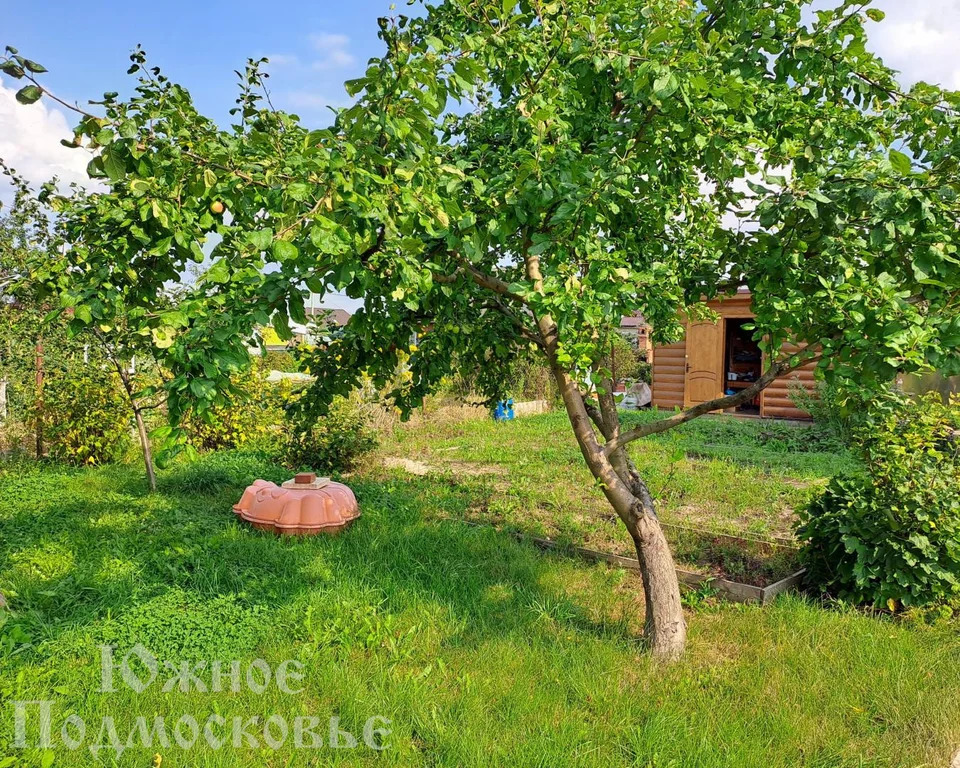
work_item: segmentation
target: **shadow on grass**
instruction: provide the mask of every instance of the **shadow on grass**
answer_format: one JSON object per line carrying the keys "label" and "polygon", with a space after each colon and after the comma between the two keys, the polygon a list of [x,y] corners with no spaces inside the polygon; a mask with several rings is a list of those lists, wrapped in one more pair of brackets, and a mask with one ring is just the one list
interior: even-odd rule
{"label": "shadow on grass", "polygon": [[373,605],[373,621],[383,625],[386,617],[443,610],[450,618],[455,643],[473,645],[510,632],[528,635],[559,629],[630,642],[638,640],[639,616],[612,620],[596,619],[545,577],[558,566],[506,534],[427,519],[427,509],[467,505],[470,498],[440,481],[353,482],[364,514],[352,528],[335,538],[284,539],[255,531],[235,520],[230,507],[256,475],[278,480],[288,473],[261,458],[234,454],[164,472],[158,494],[148,494],[136,467],[116,466],[76,473],[45,467],[0,478],[0,590],[7,594],[13,614],[1,633],[15,626],[31,640],[17,648],[16,659],[99,643],[114,643],[122,650],[139,642],[166,658],[223,658],[221,653],[248,656],[278,631],[307,642],[348,642],[334,635],[353,631],[343,615]]}

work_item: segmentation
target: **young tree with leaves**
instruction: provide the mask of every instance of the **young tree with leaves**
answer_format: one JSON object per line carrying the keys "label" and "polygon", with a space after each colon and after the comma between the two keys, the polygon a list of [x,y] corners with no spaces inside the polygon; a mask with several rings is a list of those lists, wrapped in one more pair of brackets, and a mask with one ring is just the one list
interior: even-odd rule
{"label": "young tree with leaves", "polygon": [[[586,464],[633,539],[642,568],[649,644],[657,658],[679,655],[687,636],[674,566],[649,490],[626,451],[630,442],[753,398],[775,379],[816,358],[826,376],[878,387],[902,370],[957,370],[960,315],[957,95],[922,83],[903,93],[892,72],[865,48],[865,26],[883,13],[849,1],[813,14],[804,2],[568,0],[448,0],[425,7],[422,17],[380,19],[384,51],[347,90],[357,99],[324,130],[309,130],[265,100],[260,62],[251,62],[243,76],[236,124],[224,130],[196,112],[187,92],[147,66],[140,50],[131,57],[140,82],[130,99],[106,93],[96,115],[84,109],[73,144],[95,150],[89,172],[109,186],[104,194],[58,200],[62,234],[70,244],[71,292],[93,323],[109,322],[121,306],[148,314],[154,345],[173,375],[167,389],[173,435],[184,407],[210,407],[245,354],[240,338],[271,317],[282,334],[290,317],[303,323],[303,289],[344,291],[365,301],[340,338],[310,361],[317,380],[307,401],[319,406],[356,385],[361,372],[387,383],[412,331],[422,338],[409,363],[412,378],[393,394],[406,410],[417,404],[456,365],[475,371],[487,396],[500,397],[505,368],[520,357],[539,355],[551,369]],[[757,338],[767,352],[768,367],[758,381],[742,391],[627,430],[621,426],[604,357],[621,316],[642,311],[662,341],[679,337],[685,317],[705,314],[703,301],[745,285],[753,291]],[[214,232],[221,238],[186,310],[154,310],[159,287],[202,256],[201,247]],[[25,82],[20,101],[52,96],[39,81],[37,66],[12,52],[0,69]],[[786,339],[807,345],[797,356],[778,354]],[[108,297],[124,289],[121,305]]]}
{"label": "young tree with leaves", "polygon": [[[3,311],[12,319],[0,337],[19,335],[37,339],[37,457],[42,453],[42,438],[40,434],[42,394],[43,336],[45,330],[73,340],[73,347],[93,348],[94,354],[84,353],[90,364],[106,364],[110,368],[103,379],[111,382],[115,373],[133,418],[141,448],[150,490],[157,490],[152,449],[145,422],[146,412],[157,407],[157,386],[141,387],[142,378],[135,374],[137,355],[142,368],[146,363],[156,364],[153,355],[154,345],[164,343],[152,339],[142,308],[137,305],[125,312],[122,290],[113,297],[117,306],[110,322],[94,323],[90,302],[78,302],[71,290],[72,277],[79,267],[66,255],[69,248],[63,239],[47,205],[56,188],[55,182],[44,185],[39,196],[34,196],[24,178],[0,160],[0,169],[14,188],[14,203],[0,231],[0,295],[6,299]],[[172,305],[162,287],[153,301],[155,309]],[[82,191],[74,190],[74,203],[85,197]]]}

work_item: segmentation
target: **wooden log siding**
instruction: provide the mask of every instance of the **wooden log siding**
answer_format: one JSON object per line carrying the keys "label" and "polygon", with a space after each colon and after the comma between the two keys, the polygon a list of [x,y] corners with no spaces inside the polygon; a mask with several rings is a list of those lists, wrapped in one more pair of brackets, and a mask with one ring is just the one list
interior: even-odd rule
{"label": "wooden log siding", "polygon": [[[815,393],[815,385],[814,371],[817,362],[812,362],[772,382],[762,393],[761,414],[770,417],[796,419],[808,419],[810,414],[798,408],[791,397],[791,392],[798,382],[811,394]],[[791,344],[785,344],[781,347],[783,355],[790,355],[800,351],[801,347]]]}
{"label": "wooden log siding", "polygon": [[683,408],[686,370],[686,349],[685,340],[674,344],[656,347],[654,355],[652,374],[652,404],[659,408],[671,410],[677,407]]}

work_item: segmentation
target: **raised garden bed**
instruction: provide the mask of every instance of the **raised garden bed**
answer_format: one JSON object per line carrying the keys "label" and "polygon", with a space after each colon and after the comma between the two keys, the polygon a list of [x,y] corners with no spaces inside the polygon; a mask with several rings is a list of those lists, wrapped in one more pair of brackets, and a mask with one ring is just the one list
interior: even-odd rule
{"label": "raised garden bed", "polygon": [[678,565],[697,574],[761,587],[774,583],[795,573],[800,569],[799,552],[796,546],[777,541],[713,532],[675,524],[661,523],[670,544],[672,552]]}
{"label": "raised garden bed", "polygon": [[[719,594],[735,602],[756,602],[767,605],[778,594],[800,585],[806,572],[798,565],[798,548],[786,544],[711,532],[675,525],[663,524],[677,563],[681,566],[675,570],[682,585],[693,588],[708,586]],[[591,561],[605,562],[635,571],[641,570],[636,558],[575,546],[549,539],[531,536],[517,532],[509,532],[517,539],[530,542],[541,549],[569,553]],[[468,525],[497,528],[486,523],[448,518]]]}

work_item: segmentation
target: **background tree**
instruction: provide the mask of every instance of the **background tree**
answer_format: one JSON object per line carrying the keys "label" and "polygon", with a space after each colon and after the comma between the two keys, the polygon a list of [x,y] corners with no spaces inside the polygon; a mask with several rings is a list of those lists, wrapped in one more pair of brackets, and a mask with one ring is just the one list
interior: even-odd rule
{"label": "background tree", "polygon": [[[144,460],[147,479],[151,490],[157,487],[151,446],[144,417],[146,412],[158,406],[157,385],[146,386],[145,377],[137,373],[137,355],[141,370],[152,370],[155,378],[161,375],[152,351],[165,345],[165,338],[152,339],[147,314],[139,305],[126,310],[123,300],[124,286],[115,286],[98,296],[81,296],[72,291],[74,274],[84,267],[71,260],[68,242],[62,237],[51,200],[57,185],[53,181],[43,186],[39,195],[33,195],[24,178],[0,160],[0,167],[14,188],[14,203],[4,223],[0,254],[3,271],[2,286],[6,300],[3,309],[10,321],[2,334],[11,351],[18,347],[22,359],[25,338],[34,348],[37,384],[35,410],[38,458],[42,452],[42,428],[45,418],[42,396],[44,376],[51,345],[43,342],[44,333],[55,338],[53,353],[66,383],[74,386],[76,396],[97,393],[105,403],[115,404],[117,395],[102,390],[118,385],[133,417]],[[88,200],[85,191],[74,188],[72,202],[75,212],[85,205],[86,215],[97,217],[96,196]],[[93,322],[93,309],[102,300],[112,300],[116,306],[109,322]],[[152,303],[155,310],[175,305],[166,286],[159,286]],[[82,358],[82,365],[63,364],[70,358]]]}
{"label": "background tree", "polygon": [[[518,356],[540,355],[549,365],[588,467],[635,543],[643,574],[649,642],[657,657],[672,658],[682,650],[686,631],[673,564],[648,488],[625,451],[629,442],[752,398],[777,377],[815,358],[826,376],[878,387],[899,372],[933,366],[956,371],[960,339],[957,174],[959,96],[922,83],[904,94],[890,71],[865,48],[865,24],[883,13],[852,1],[813,13],[797,2],[575,0],[445,0],[414,19],[400,16],[378,22],[385,50],[347,90],[357,99],[326,130],[310,131],[263,100],[260,61],[248,63],[233,126],[223,130],[196,112],[186,91],[146,65],[142,51],[133,52],[131,71],[141,77],[132,98],[105,93],[98,117],[84,110],[74,143],[95,150],[89,171],[110,187],[106,194],[59,200],[61,234],[70,244],[70,290],[95,323],[110,322],[121,306],[148,314],[154,346],[174,375],[167,387],[172,432],[185,407],[209,407],[246,354],[240,339],[270,317],[282,334],[290,316],[303,323],[303,290],[341,290],[365,300],[340,339],[317,353],[311,403],[317,408],[355,385],[362,372],[387,383],[412,331],[423,334],[406,382],[393,394],[404,409],[416,405],[455,364],[475,371],[487,396],[500,395],[503,368]],[[678,337],[684,316],[705,314],[702,301],[742,285],[753,290],[757,338],[767,352],[768,370],[745,390],[627,430],[621,428],[603,358],[620,317],[640,310],[662,341]],[[187,310],[153,310],[159,286],[178,275],[214,232],[220,239]],[[42,68],[12,52],[0,69],[26,83],[18,97],[28,103],[48,94],[36,78]],[[787,359],[778,352],[787,337],[808,346]],[[103,300],[123,285],[123,302]]]}

